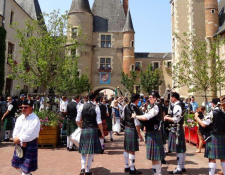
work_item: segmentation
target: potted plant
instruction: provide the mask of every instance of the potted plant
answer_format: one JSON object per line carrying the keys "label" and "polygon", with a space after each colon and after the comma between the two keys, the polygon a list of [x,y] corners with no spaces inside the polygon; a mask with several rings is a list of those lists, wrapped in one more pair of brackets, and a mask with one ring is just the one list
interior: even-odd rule
{"label": "potted plant", "polygon": [[53,145],[54,149],[55,148],[58,142],[59,134],[59,126],[61,126],[62,120],[58,113],[46,110],[47,111],[43,111],[37,112],[36,113],[40,120],[41,125],[41,129],[39,134],[38,143],[40,145]]}
{"label": "potted plant", "polygon": [[197,130],[198,130],[197,126],[197,122],[194,119],[194,114],[192,114],[188,115],[187,112],[184,117],[185,134],[185,138],[189,143],[193,143],[197,145],[199,144],[199,140]]}

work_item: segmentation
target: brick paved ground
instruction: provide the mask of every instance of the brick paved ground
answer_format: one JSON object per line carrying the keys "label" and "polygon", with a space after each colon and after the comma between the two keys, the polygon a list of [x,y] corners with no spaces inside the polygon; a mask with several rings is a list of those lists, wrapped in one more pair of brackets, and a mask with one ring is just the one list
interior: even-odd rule
{"label": "brick paved ground", "polygon": [[[39,169],[32,175],[78,175],[80,171],[80,155],[77,151],[75,152],[67,152],[65,148],[58,148],[56,149],[39,149]],[[91,171],[96,175],[106,175],[110,174],[115,175],[126,174],[122,172],[124,170],[123,147],[123,134],[114,138],[114,142],[106,142],[106,152],[102,155],[96,155],[93,162]],[[207,159],[203,158],[203,153],[198,154],[194,153],[196,147],[192,145],[187,144],[187,155],[186,166],[188,175],[193,175],[208,174],[208,164]],[[12,142],[6,143],[0,143],[0,175],[19,175],[19,173],[11,167],[11,160],[14,148]],[[140,145],[140,151],[136,153],[136,168],[141,171],[142,171],[144,175],[149,175],[153,172],[150,170],[151,164],[146,158],[145,144],[142,142]],[[169,165],[163,165],[163,174],[168,175],[167,170],[173,170],[176,166],[176,158],[174,153],[169,156],[165,158],[168,161]],[[218,160],[217,173],[221,167]],[[107,136],[107,140],[109,139]]]}

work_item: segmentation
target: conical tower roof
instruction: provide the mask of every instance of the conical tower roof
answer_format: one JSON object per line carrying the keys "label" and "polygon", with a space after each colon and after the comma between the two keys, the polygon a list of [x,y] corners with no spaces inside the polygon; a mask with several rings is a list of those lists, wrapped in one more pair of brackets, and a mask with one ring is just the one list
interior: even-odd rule
{"label": "conical tower roof", "polygon": [[124,32],[135,32],[134,29],[131,16],[130,10],[128,8],[128,11],[125,24],[123,31]]}
{"label": "conical tower roof", "polygon": [[27,14],[30,15],[31,18],[36,20],[40,20],[44,17],[42,17],[42,13],[38,0],[16,0],[16,1]]}
{"label": "conical tower roof", "polygon": [[90,13],[90,14],[92,13],[90,8],[89,1],[90,0],[73,0],[72,3],[69,13],[82,12]]}

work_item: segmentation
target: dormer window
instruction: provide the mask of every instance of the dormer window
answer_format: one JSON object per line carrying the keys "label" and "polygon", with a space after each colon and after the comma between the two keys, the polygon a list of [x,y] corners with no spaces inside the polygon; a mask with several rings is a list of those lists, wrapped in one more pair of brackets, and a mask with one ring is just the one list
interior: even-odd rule
{"label": "dormer window", "polygon": [[111,48],[111,35],[101,35],[101,48]]}

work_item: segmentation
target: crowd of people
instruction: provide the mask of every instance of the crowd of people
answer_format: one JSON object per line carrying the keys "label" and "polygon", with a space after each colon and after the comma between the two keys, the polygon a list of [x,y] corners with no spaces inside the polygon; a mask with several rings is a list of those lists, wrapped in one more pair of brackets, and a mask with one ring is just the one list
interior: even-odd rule
{"label": "crowd of people", "polygon": [[[194,96],[185,100],[181,99],[179,94],[175,92],[170,92],[170,99],[162,99],[157,92],[151,92],[147,98],[138,94],[133,94],[130,99],[122,97],[108,98],[97,96],[94,92],[85,97],[75,96],[70,100],[65,96],[60,97],[48,97],[46,100],[47,105],[45,110],[51,110],[59,113],[64,119],[63,130],[67,130],[67,150],[70,151],[78,150],[81,155],[81,175],[88,174],[92,174],[90,171],[92,162],[95,154],[104,154],[105,144],[106,140],[105,136],[110,135],[110,141],[114,141],[113,134],[120,135],[121,131],[124,131],[124,151],[123,156],[125,161],[124,172],[129,172],[129,174],[143,174],[135,168],[135,155],[139,148],[139,142],[145,141],[146,147],[146,158],[152,162],[153,175],[161,175],[161,164],[165,162],[166,153],[177,152],[177,166],[175,170],[168,173],[171,174],[181,174],[186,172],[185,164],[186,154],[186,143],[184,133],[184,113],[190,113],[195,115],[195,119],[199,125],[199,133],[200,142],[199,149],[195,152],[201,152],[201,148],[204,140],[206,141],[205,152],[205,157],[209,159],[209,174],[214,175],[216,167],[216,159],[220,159],[223,170],[225,173],[225,146],[225,130],[224,95],[220,98],[213,98],[211,102],[205,100],[200,107],[196,104]],[[12,166],[25,175],[37,170],[37,141],[40,129],[40,121],[34,111],[40,111],[44,109],[44,98],[38,96],[34,97],[26,97],[22,94],[18,99],[11,97],[7,97],[7,102],[1,97],[0,109],[1,113],[1,120],[4,124],[3,128],[5,132],[4,141],[9,141],[10,133],[14,126],[13,137],[16,146],[12,162]],[[81,128],[81,133],[78,147],[74,146],[74,141],[70,136],[75,132],[77,128]],[[21,158],[18,153],[18,147],[21,147],[23,154]],[[16,117],[16,113],[21,113],[23,114]]]}

